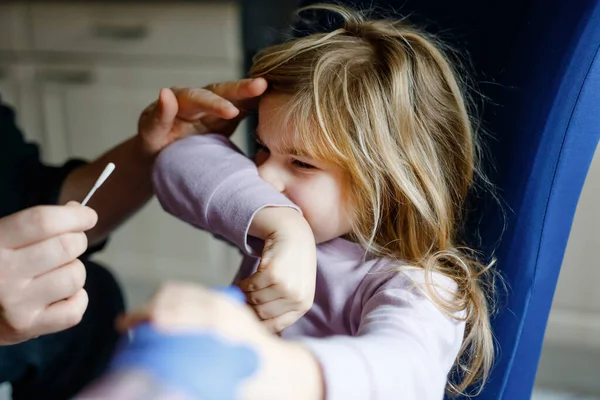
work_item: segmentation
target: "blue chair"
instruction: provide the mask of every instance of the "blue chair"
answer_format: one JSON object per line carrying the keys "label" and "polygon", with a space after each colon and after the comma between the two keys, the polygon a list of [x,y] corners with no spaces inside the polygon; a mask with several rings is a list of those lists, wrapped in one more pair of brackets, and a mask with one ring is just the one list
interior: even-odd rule
{"label": "blue chair", "polygon": [[[495,159],[496,171],[491,177],[507,206],[506,227],[496,252],[499,266],[510,288],[500,304],[500,313],[492,322],[499,347],[499,354],[490,380],[478,399],[517,400],[530,398],[540,356],[547,321],[578,199],[600,136],[600,0],[594,0],[538,0],[531,3],[531,10],[513,10],[529,12],[528,21],[523,27],[505,78],[499,82],[509,87],[499,98],[493,98],[501,107],[491,119],[491,130],[498,139],[489,146]],[[493,244],[502,228],[503,220],[493,213],[484,216],[480,225],[484,246]]]}

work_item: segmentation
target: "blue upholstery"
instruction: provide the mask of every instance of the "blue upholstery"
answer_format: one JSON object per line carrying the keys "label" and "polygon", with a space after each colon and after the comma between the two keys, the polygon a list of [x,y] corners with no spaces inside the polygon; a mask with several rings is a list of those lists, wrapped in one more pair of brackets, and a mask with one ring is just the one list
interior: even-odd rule
{"label": "blue upholstery", "polygon": [[[524,27],[503,83],[513,88],[494,100],[503,107],[491,121],[491,128],[499,140],[490,147],[496,159],[497,173],[492,179],[500,189],[500,194],[507,203],[507,227],[497,251],[498,267],[504,274],[510,287],[500,313],[493,323],[500,351],[492,377],[484,391],[478,398],[516,400],[530,398],[541,350],[545,328],[575,210],[600,134],[600,0],[561,1],[557,0],[538,0],[533,2],[528,22]],[[490,244],[500,229],[501,219],[492,217],[481,225],[484,241]]]}

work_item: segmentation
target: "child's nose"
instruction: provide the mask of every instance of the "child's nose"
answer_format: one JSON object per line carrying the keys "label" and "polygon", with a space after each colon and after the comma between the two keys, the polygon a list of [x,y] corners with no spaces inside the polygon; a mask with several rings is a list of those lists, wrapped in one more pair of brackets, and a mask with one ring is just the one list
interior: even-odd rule
{"label": "child's nose", "polygon": [[279,192],[284,192],[285,188],[283,173],[273,160],[267,158],[258,168],[258,172],[260,177],[267,182],[274,188]]}

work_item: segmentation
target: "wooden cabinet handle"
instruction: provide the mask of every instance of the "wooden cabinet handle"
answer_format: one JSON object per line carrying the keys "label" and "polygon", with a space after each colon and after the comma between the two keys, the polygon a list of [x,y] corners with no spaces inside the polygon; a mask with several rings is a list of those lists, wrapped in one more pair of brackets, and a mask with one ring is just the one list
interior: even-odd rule
{"label": "wooden cabinet handle", "polygon": [[148,26],[142,24],[136,25],[118,25],[99,23],[92,26],[92,35],[97,38],[115,40],[119,41],[140,40],[145,38],[149,35],[149,30]]}
{"label": "wooden cabinet handle", "polygon": [[94,78],[93,72],[89,70],[58,71],[49,70],[42,72],[41,76],[43,80],[50,82],[60,83],[65,84],[75,84],[80,85],[85,84],[89,84],[93,82]]}

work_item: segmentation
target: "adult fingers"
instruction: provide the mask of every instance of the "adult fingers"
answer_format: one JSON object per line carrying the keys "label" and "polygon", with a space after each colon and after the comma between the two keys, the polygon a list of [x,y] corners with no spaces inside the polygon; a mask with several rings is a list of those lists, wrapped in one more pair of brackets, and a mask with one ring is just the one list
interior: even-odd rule
{"label": "adult fingers", "polygon": [[16,213],[0,219],[0,247],[11,248],[19,248],[25,246],[62,234],[70,232],[82,232],[90,229],[96,224],[98,217],[95,211],[88,207],[82,206],[77,207],[69,206],[37,206]]}
{"label": "adult fingers", "polygon": [[85,290],[81,289],[70,298],[54,303],[41,312],[36,321],[36,329],[39,335],[57,332],[67,329],[76,325],[81,321],[87,307],[89,299]]}
{"label": "adult fingers", "polygon": [[12,261],[14,269],[20,276],[27,278],[32,278],[43,274],[56,268],[66,264],[74,260],[86,251],[88,243],[85,233],[80,232],[78,233],[67,233],[55,236],[45,240],[15,250],[12,255]]}
{"label": "adult fingers", "polygon": [[158,100],[150,106],[141,114],[139,130],[150,136],[157,135],[164,135],[170,131],[173,125],[179,109],[177,99],[174,92],[170,89],[163,88],[159,93]]}
{"label": "adult fingers", "polygon": [[80,260],[73,260],[72,262],[50,271],[36,278],[31,282],[28,296],[30,302],[34,302],[45,307],[56,302],[72,297],[83,288],[86,278],[86,272],[85,267]]}
{"label": "adult fingers", "polygon": [[189,122],[194,122],[208,114],[213,115],[225,119],[230,119],[234,118],[239,114],[239,110],[228,100],[215,93],[210,90],[203,88],[187,88],[174,91],[175,92],[179,106],[177,117],[182,120]]}
{"label": "adult fingers", "polygon": [[232,102],[233,104],[238,105],[242,104],[248,100],[257,98],[263,94],[267,88],[267,81],[263,78],[251,78],[249,79],[243,79],[235,81],[223,82],[210,85],[206,87],[216,94]]}

